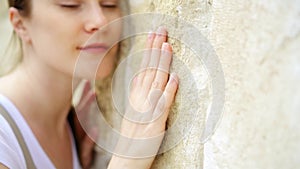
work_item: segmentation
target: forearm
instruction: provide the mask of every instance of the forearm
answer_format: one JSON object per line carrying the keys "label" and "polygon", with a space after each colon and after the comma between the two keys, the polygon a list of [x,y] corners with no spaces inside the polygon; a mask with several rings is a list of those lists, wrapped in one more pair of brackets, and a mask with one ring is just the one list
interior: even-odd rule
{"label": "forearm", "polygon": [[164,136],[163,132],[162,134],[152,138],[139,140],[140,139],[130,139],[126,137],[120,137],[115,149],[108,168],[111,169],[149,169],[151,166],[157,154],[162,141]]}

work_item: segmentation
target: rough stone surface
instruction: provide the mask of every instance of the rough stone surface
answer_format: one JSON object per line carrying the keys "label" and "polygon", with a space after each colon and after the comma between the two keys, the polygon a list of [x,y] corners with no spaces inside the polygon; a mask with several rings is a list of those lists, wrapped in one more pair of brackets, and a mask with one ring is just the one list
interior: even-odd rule
{"label": "rough stone surface", "polygon": [[229,1],[214,1],[212,5],[212,25],[209,38],[216,50],[222,63],[226,82],[226,100],[223,118],[215,134],[205,146],[205,158],[204,163],[205,169],[222,169],[226,168],[235,169],[243,168],[276,169],[285,168],[289,169],[300,168],[300,148],[299,144],[300,138],[300,129],[298,120],[300,119],[300,92],[299,88],[300,72],[300,56],[298,51],[300,42],[300,2],[295,0],[281,1],[272,1],[268,0],[258,1],[240,1],[233,0]]}
{"label": "rough stone surface", "polygon": [[[200,123],[176,148],[158,157],[154,163],[153,168],[194,168],[217,169],[263,168],[274,169],[286,168],[291,169],[300,168],[300,148],[299,144],[300,138],[300,128],[298,124],[300,117],[300,91],[298,85],[300,81],[300,56],[298,51],[300,42],[300,2],[296,0],[280,1],[265,0],[261,1],[244,1],[232,0],[228,1],[196,0],[183,1],[179,0],[166,1],[158,0],[149,0],[145,1],[131,0],[133,12],[157,12],[179,17],[193,24],[209,39],[221,61],[225,77],[226,87],[226,100],[222,120],[212,138],[203,146],[198,139],[202,127]],[[182,46],[175,46],[175,53],[182,53]],[[186,56],[178,56],[187,59],[187,63],[193,59]],[[190,107],[182,101],[178,106]],[[188,83],[181,81],[181,89]],[[182,90],[184,97],[186,93]],[[204,106],[201,110],[205,112]],[[202,79],[198,79],[200,84]]]}

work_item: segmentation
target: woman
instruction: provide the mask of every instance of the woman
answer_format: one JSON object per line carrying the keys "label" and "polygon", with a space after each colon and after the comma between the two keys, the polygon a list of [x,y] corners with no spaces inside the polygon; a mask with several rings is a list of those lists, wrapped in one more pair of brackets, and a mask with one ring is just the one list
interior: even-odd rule
{"label": "woman", "polygon": [[[72,83],[74,78],[76,83],[82,78],[91,77],[91,72],[83,71],[73,77],[73,73],[78,56],[82,53],[92,56],[100,56],[104,57],[101,68],[97,74],[98,79],[108,75],[112,70],[112,66],[117,56],[118,44],[109,50],[112,42],[120,36],[121,27],[114,27],[107,29],[92,43],[85,43],[89,38],[105,25],[121,16],[121,9],[118,0],[9,0],[10,7],[9,12],[10,21],[16,34],[20,38],[22,46],[22,61],[15,69],[0,79],[0,104],[12,117],[17,123],[32,157],[36,168],[80,168],[79,160],[77,159],[75,147],[67,120],[68,113],[71,106],[72,92]],[[166,119],[178,85],[176,76],[170,76],[165,72],[153,68],[157,68],[169,70],[171,59],[171,47],[166,41],[166,30],[161,27],[157,33],[150,33],[145,49],[163,49],[170,52],[148,52],[143,61],[143,68],[151,67],[153,69],[146,69],[135,77],[130,97],[133,109],[129,109],[127,113],[131,114],[135,111],[145,110],[149,108],[148,99],[152,92],[158,90],[163,91],[159,97],[155,97],[150,103],[155,103],[149,114],[161,114],[157,120],[148,124],[143,124],[124,119],[122,125],[121,134],[129,138],[140,138],[153,137],[164,133]],[[7,120],[0,116],[1,129],[0,134],[0,168],[26,168],[25,159],[19,144]],[[113,155],[108,168],[150,168],[154,157],[139,160]],[[115,149],[135,149],[134,145],[121,143]],[[154,152],[158,150],[161,139],[158,145],[153,145]],[[87,57],[86,63],[91,63],[94,58]],[[149,144],[137,148],[148,148]],[[108,52],[105,57],[103,55]]]}

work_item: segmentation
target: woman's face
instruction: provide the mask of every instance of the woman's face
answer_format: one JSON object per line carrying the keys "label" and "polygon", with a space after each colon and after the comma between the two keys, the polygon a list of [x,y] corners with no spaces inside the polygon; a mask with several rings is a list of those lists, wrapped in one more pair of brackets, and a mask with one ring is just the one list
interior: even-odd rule
{"label": "woman's face", "polygon": [[121,16],[121,9],[118,0],[32,0],[32,10],[30,16],[24,20],[24,24],[28,33],[29,40],[22,45],[28,48],[26,51],[31,59],[34,57],[42,64],[65,74],[72,75],[78,58],[80,58],[79,69],[76,69],[76,76],[82,78],[92,78],[99,63],[99,58],[103,58],[98,72],[97,73],[98,78],[102,78],[108,75],[113,69],[118,49],[118,45],[113,45],[119,38],[122,30],[120,22],[111,25],[100,31],[99,30],[107,24]]}

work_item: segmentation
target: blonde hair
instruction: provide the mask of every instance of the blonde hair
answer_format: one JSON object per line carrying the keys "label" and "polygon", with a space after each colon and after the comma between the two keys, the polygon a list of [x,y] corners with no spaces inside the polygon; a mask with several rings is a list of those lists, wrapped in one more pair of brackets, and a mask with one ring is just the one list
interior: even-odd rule
{"label": "blonde hair", "polygon": [[[12,33],[8,44],[4,52],[3,56],[1,56],[0,67],[0,77],[5,75],[9,73],[15,68],[16,68],[18,64],[22,61],[22,45],[21,41],[14,31],[11,31],[14,33]],[[31,0],[7,0],[6,2],[8,6],[8,7],[13,7],[17,9],[19,9],[18,10],[22,16],[27,17],[30,15],[31,7]]]}
{"label": "blonde hair", "polygon": [[10,73],[13,69],[17,67],[17,66],[22,60],[22,48],[21,41],[14,31],[13,32],[10,39],[0,63],[0,76],[6,75],[6,74]]}

